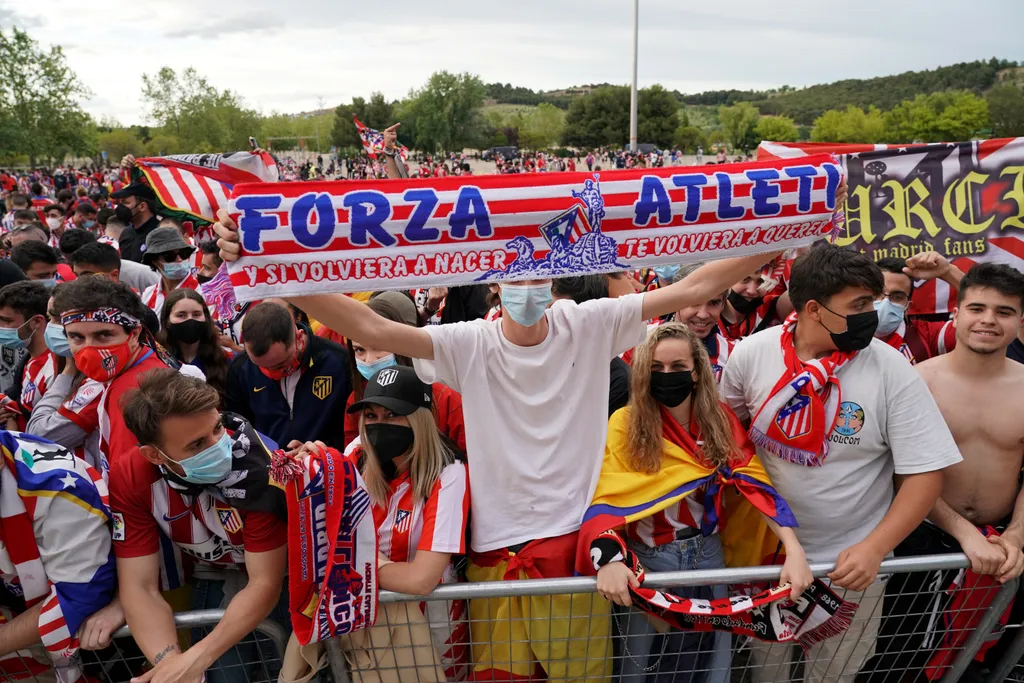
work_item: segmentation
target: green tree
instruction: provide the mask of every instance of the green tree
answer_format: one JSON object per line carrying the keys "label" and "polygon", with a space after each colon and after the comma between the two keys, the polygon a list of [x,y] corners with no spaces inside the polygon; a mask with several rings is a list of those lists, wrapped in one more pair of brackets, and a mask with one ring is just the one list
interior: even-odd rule
{"label": "green tree", "polygon": [[174,154],[179,154],[185,152],[180,141],[175,136],[164,133],[159,133],[145,143],[145,151],[148,156],[164,156]]}
{"label": "green tree", "polygon": [[990,127],[990,120],[988,104],[986,100],[972,93],[964,91],[955,94],[953,101],[946,106],[939,115],[937,122],[939,139],[933,141],[966,141],[974,137],[981,131]]}
{"label": "green tree", "polygon": [[782,116],[763,116],[758,122],[754,130],[755,136],[761,141],[791,142],[799,140],[798,131],[794,121],[788,117]]}
{"label": "green tree", "polygon": [[457,74],[441,71],[433,74],[423,88],[413,93],[407,105],[415,121],[415,147],[430,152],[441,150],[445,152],[458,151],[473,141],[478,141],[484,126],[481,111],[486,87],[477,76],[467,73]]}
{"label": "green tree", "polygon": [[935,142],[968,140],[978,132],[990,125],[988,105],[986,100],[968,91],[949,91],[918,95],[912,99],[904,100],[884,115],[886,138],[892,142]]}
{"label": "green tree", "polygon": [[639,142],[653,144],[660,148],[667,148],[673,144],[678,122],[676,115],[679,107],[678,100],[660,85],[655,85],[642,90],[638,94],[638,134]]}
{"label": "green tree", "polygon": [[523,147],[536,150],[547,149],[557,144],[562,137],[565,126],[565,112],[548,103],[541,103],[537,108],[524,117],[520,114],[515,114],[507,127],[515,127],[518,131],[518,140]]}
{"label": "green tree", "polygon": [[747,150],[756,145],[754,130],[760,116],[759,111],[751,104],[747,102],[742,102],[729,107],[723,106],[719,108],[719,120],[722,126],[725,138],[733,149]]}
{"label": "green tree", "polygon": [[129,130],[121,128],[99,134],[97,140],[97,151],[106,152],[110,161],[115,163],[128,153],[138,157],[145,153],[144,146],[141,140]]}
{"label": "green tree", "polygon": [[340,149],[347,149],[352,150],[361,148],[361,142],[357,129],[354,124],[353,117],[359,118],[361,122],[367,125],[365,120],[366,112],[366,101],[356,96],[350,104],[339,105],[335,110],[333,125],[330,135],[332,144]]}
{"label": "green tree", "polygon": [[260,133],[261,123],[259,114],[245,107],[242,98],[230,90],[219,91],[193,68],[187,68],[179,75],[170,67],[164,67],[154,75],[143,74],[143,101],[147,108],[149,117],[159,123],[165,133],[175,136],[189,152],[229,151],[248,148],[248,137]]}
{"label": "green tree", "polygon": [[688,124],[679,126],[676,131],[674,137],[674,146],[686,153],[695,153],[698,147],[707,145],[707,137],[702,129],[693,125]]}
{"label": "green tree", "polygon": [[564,144],[580,148],[591,149],[602,146],[622,146],[628,142],[630,91],[626,86],[603,86],[593,90],[590,94],[573,99],[566,116],[566,124],[563,140]]}
{"label": "green tree", "polygon": [[365,104],[364,113],[365,118],[360,116],[360,120],[366,125],[379,130],[383,130],[396,122],[395,117],[395,103],[388,102],[382,93],[378,92],[373,92],[369,101]]}
{"label": "green tree", "polygon": [[1018,87],[1009,83],[992,88],[986,95],[993,130],[996,137],[1013,137],[1024,136],[1024,92]]}
{"label": "green tree", "polygon": [[825,112],[815,120],[812,135],[812,141],[854,143],[880,143],[886,135],[886,122],[878,108],[871,106],[867,112],[850,104],[844,111],[836,110],[830,110]]}
{"label": "green tree", "polygon": [[0,154],[26,154],[33,166],[39,158],[61,159],[69,152],[87,152],[95,141],[92,120],[81,110],[80,101],[90,94],[67,64],[62,49],[58,46],[45,50],[26,32],[13,28],[10,33],[0,30]]}

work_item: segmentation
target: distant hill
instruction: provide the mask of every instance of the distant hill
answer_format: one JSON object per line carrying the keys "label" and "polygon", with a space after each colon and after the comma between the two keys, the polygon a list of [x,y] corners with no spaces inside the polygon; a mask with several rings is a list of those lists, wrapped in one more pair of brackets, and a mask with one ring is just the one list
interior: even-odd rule
{"label": "distant hill", "polygon": [[[963,63],[922,71],[911,71],[900,74],[866,79],[851,79],[801,88],[785,86],[769,91],[720,90],[691,94],[674,93],[683,104],[710,106],[731,105],[744,101],[754,103],[763,114],[786,115],[803,125],[809,125],[824,111],[854,105],[864,109],[871,105],[887,111],[903,100],[922,94],[950,90],[967,90],[981,94],[1000,81],[1024,82],[1024,67],[1011,60],[993,59]],[[573,98],[587,93],[603,84],[577,86],[551,91],[537,91],[509,84],[487,83],[487,98],[490,103],[504,104],[537,105],[545,101],[566,110]]]}

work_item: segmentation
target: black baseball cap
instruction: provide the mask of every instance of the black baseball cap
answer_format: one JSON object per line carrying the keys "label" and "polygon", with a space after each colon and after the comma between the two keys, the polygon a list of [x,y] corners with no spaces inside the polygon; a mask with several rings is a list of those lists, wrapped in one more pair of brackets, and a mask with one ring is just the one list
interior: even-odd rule
{"label": "black baseball cap", "polygon": [[347,413],[355,413],[370,405],[378,405],[386,408],[396,415],[406,416],[421,408],[432,408],[432,388],[420,380],[413,368],[404,366],[392,366],[378,371],[367,381],[362,399],[348,408]]}
{"label": "black baseball cap", "polygon": [[147,184],[139,182],[134,182],[111,194],[110,197],[114,199],[121,199],[132,196],[145,200],[156,201],[156,196],[152,188]]}

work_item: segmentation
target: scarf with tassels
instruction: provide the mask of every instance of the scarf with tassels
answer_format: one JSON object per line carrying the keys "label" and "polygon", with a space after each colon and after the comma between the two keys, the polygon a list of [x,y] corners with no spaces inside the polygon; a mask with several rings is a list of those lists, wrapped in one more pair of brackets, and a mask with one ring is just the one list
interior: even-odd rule
{"label": "scarf with tassels", "polygon": [[371,500],[354,461],[341,455],[337,450],[317,445],[316,451],[298,458],[277,450],[271,459],[270,483],[284,489],[288,510],[288,546],[290,615],[294,631],[301,645],[333,638],[373,626],[377,610],[377,536],[371,509]]}
{"label": "scarf with tassels", "polygon": [[818,467],[823,465],[828,454],[828,436],[837,421],[841,397],[838,375],[845,365],[856,356],[856,352],[835,351],[825,358],[802,361],[797,356],[795,348],[795,332],[798,315],[794,312],[785,320],[781,337],[781,346],[786,370],[754,417],[749,432],[751,440],[758,446],[784,460],[806,466]]}

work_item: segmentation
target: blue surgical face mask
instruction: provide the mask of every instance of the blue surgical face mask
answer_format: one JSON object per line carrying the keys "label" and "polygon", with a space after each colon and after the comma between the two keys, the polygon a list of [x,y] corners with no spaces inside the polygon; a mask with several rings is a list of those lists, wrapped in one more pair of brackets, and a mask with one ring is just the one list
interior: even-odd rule
{"label": "blue surgical face mask", "polygon": [[681,267],[678,265],[662,265],[653,267],[656,274],[661,285],[671,284],[673,279]]}
{"label": "blue surgical face mask", "polygon": [[47,347],[55,354],[60,357],[69,358],[73,356],[69,346],[65,331],[62,325],[54,323],[48,323],[44,333],[44,339]]}
{"label": "blue surgical face mask", "polygon": [[874,301],[874,307],[878,317],[878,325],[874,336],[881,339],[889,336],[898,328],[903,321],[907,307],[898,305],[891,302],[889,298],[882,298],[884,299]]}
{"label": "blue surgical face mask", "polygon": [[96,221],[90,220],[86,220],[83,224],[83,229],[90,230],[96,225]]}
{"label": "blue surgical face mask", "polygon": [[371,363],[367,363],[357,359],[356,363],[357,369],[364,379],[368,380],[379,370],[397,365],[394,354],[389,354]]}
{"label": "blue surgical face mask", "polygon": [[47,289],[52,289],[56,286],[57,282],[57,277],[48,278],[35,281],[41,284]]}
{"label": "blue surgical face mask", "polygon": [[23,327],[28,324],[28,320],[23,325],[16,328],[0,328],[0,346],[13,349],[20,349],[25,348],[27,344],[27,340],[21,338],[18,331]]}
{"label": "blue surgical face mask", "polygon": [[191,264],[186,261],[167,263],[163,264],[162,269],[164,276],[170,280],[183,280],[189,275],[191,268]]}
{"label": "blue surgical face mask", "polygon": [[528,327],[537,324],[544,315],[546,308],[552,301],[551,283],[535,285],[519,285],[509,284],[501,286],[501,302],[513,321],[523,326]]}
{"label": "blue surgical face mask", "polygon": [[215,444],[195,455],[177,462],[184,472],[183,478],[190,483],[205,485],[216,484],[225,478],[231,470],[232,456],[232,445],[231,440],[226,431]]}

